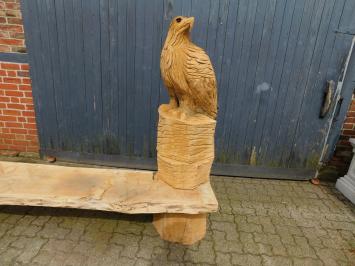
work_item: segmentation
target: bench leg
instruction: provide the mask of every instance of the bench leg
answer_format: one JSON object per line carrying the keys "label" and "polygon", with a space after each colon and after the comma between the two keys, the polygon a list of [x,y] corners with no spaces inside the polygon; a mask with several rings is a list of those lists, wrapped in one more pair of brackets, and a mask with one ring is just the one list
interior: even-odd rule
{"label": "bench leg", "polygon": [[186,245],[191,245],[200,240],[205,236],[206,230],[206,214],[185,214],[163,213],[158,214],[154,214],[153,220],[153,224],[159,234],[161,238],[167,241],[179,243]]}

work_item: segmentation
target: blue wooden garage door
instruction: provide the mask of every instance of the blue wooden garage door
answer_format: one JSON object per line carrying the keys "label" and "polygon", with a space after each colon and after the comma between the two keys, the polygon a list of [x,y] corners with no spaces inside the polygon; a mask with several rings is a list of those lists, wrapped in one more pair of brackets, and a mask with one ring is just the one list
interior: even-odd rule
{"label": "blue wooden garage door", "polygon": [[[154,168],[156,152],[157,107],[167,101],[167,93],[161,81],[159,67],[160,53],[170,21],[176,15],[194,16],[196,20],[192,35],[194,42],[206,49],[214,65],[218,81],[219,110],[216,137],[216,173],[241,174],[237,169],[244,169],[244,176],[258,168],[267,173],[270,169],[273,177],[278,170],[281,178],[289,173],[295,178],[309,177],[316,167],[326,140],[331,114],[322,119],[319,116],[327,80],[338,80],[351,44],[351,36],[346,33],[355,28],[355,0],[347,0],[149,0],[22,0],[22,6],[39,131],[41,150],[43,154],[51,154],[65,159],[133,167]],[[349,85],[344,92],[347,96],[341,110],[339,120],[343,118],[351,89]],[[252,176],[264,176],[256,171]]]}

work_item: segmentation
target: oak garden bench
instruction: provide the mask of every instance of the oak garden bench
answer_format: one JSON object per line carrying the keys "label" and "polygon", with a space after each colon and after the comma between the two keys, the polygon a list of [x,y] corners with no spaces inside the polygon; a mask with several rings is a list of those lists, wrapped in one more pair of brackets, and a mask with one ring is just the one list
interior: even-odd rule
{"label": "oak garden bench", "polygon": [[217,211],[218,204],[209,182],[203,184],[192,190],[175,189],[164,182],[154,178],[154,173],[150,171],[121,169],[91,168],[51,165],[0,161],[0,205],[17,205],[40,206],[87,209],[118,212],[127,214],[150,213],[154,214],[154,225],[162,237],[164,239],[185,244],[191,244],[203,238],[206,228],[206,213]]}

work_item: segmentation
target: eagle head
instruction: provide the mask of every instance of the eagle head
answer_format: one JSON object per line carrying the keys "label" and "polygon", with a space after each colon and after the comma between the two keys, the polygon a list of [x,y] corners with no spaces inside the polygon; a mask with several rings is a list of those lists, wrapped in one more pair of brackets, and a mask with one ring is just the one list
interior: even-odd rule
{"label": "eagle head", "polygon": [[184,39],[189,39],[189,34],[193,27],[194,21],[194,17],[190,17],[178,16],[171,21],[169,28],[167,39],[168,40],[176,44],[176,42],[179,43],[179,40]]}

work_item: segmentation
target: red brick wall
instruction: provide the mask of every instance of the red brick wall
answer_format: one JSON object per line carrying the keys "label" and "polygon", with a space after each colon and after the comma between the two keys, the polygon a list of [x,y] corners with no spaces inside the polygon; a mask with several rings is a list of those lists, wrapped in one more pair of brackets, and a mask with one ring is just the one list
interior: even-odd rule
{"label": "red brick wall", "polygon": [[39,149],[33,101],[32,94],[31,81],[29,77],[29,64],[19,64],[7,62],[0,62],[0,150],[10,150],[24,152],[38,152]]}
{"label": "red brick wall", "polygon": [[347,113],[347,116],[344,123],[338,143],[336,144],[336,148],[333,157],[329,163],[330,166],[334,166],[337,170],[338,176],[344,175],[347,171],[352,158],[352,147],[349,142],[349,138],[355,138],[355,99],[354,95],[353,95],[351,104]]}
{"label": "red brick wall", "polygon": [[[0,155],[4,150],[24,152],[38,152],[39,148],[34,109],[32,94],[31,81],[29,77],[29,65],[9,62],[0,62]],[[0,52],[11,53],[22,53],[26,52],[24,37],[24,31],[22,23],[22,17],[20,9],[20,0],[0,0]]]}
{"label": "red brick wall", "polygon": [[0,0],[0,52],[12,52],[25,53],[26,51],[24,37],[24,31],[22,23],[22,18],[20,8],[20,0]]}

